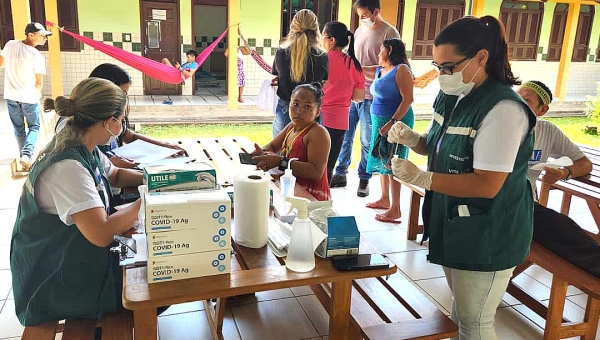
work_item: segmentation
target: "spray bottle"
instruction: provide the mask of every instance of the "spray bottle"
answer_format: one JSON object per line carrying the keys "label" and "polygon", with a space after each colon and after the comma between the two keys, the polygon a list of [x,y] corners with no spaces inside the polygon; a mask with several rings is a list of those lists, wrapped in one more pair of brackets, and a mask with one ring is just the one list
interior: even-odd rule
{"label": "spray bottle", "polygon": [[292,174],[291,163],[294,160],[298,160],[295,158],[291,158],[288,163],[288,167],[280,178],[281,190],[280,194],[280,198],[281,206],[284,207],[287,205],[286,197],[294,196],[294,191],[296,180],[295,176]]}
{"label": "spray bottle", "polygon": [[298,214],[292,225],[292,233],[287,255],[286,264],[287,268],[296,272],[307,272],[312,270],[315,266],[314,251],[312,243],[312,235],[310,221],[308,218],[308,205],[310,202],[308,199],[299,197],[292,196],[286,198],[291,205],[290,212],[292,208],[297,208]]}

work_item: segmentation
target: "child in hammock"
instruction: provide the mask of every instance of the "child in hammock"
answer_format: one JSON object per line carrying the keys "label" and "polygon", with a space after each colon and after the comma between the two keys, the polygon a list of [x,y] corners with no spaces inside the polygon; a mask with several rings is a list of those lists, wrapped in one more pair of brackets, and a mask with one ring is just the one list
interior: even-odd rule
{"label": "child in hammock", "polygon": [[167,65],[172,66],[178,69],[182,72],[182,78],[187,77],[191,77],[194,73],[198,67],[198,63],[195,61],[198,55],[195,50],[190,50],[186,52],[186,57],[187,61],[182,65],[178,64],[180,63],[176,61],[174,66],[169,59],[165,58],[162,59],[162,63]]}

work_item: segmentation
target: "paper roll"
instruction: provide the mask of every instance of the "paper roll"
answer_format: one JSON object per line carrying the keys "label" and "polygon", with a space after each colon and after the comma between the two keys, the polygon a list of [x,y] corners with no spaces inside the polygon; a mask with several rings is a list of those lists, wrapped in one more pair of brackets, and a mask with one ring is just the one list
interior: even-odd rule
{"label": "paper roll", "polygon": [[266,245],[268,241],[269,204],[270,196],[269,190],[270,176],[263,172],[259,171],[239,173],[234,179],[234,227],[233,238],[237,244],[252,248],[260,248]]}

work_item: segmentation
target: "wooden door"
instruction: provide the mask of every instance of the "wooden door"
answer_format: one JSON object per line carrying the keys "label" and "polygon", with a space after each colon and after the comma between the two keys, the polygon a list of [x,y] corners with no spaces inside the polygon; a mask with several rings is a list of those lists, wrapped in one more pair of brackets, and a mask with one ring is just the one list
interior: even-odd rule
{"label": "wooden door", "polygon": [[13,23],[12,19],[11,2],[10,0],[0,0],[0,48],[3,48],[4,44],[10,40],[14,39]]}
{"label": "wooden door", "polygon": [[464,4],[435,4],[425,3],[420,1],[417,5],[417,17],[415,21],[415,34],[413,44],[412,59],[416,60],[431,59],[435,37],[447,26],[454,21],[460,18],[464,15]]}
{"label": "wooden door", "polygon": [[543,14],[543,3],[537,2],[503,0],[500,12],[500,21],[505,25],[507,39],[509,47],[508,50],[509,58],[513,60],[536,60],[538,51],[538,46],[542,20]]}
{"label": "wooden door", "polygon": [[[588,55],[588,49],[594,14],[594,6],[582,5],[579,17],[572,58],[572,62],[585,62]],[[551,29],[547,60],[550,61],[558,61],[560,60],[566,26],[568,10],[568,4],[557,4],[555,8],[554,16]]]}
{"label": "wooden door", "polygon": [[[142,56],[158,61],[160,61],[165,57],[173,63],[177,62],[181,63],[186,62],[181,60],[180,42],[179,3],[168,3],[162,2],[140,1],[141,25]],[[144,94],[149,95],[177,95],[181,94],[181,84],[169,84],[144,75],[143,77],[144,89]]]}

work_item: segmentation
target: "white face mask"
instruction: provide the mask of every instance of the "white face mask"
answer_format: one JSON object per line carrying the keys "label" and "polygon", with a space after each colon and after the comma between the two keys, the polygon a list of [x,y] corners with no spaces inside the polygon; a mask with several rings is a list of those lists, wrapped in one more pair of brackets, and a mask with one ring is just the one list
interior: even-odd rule
{"label": "white face mask", "polygon": [[[462,70],[454,73],[450,75],[446,74],[440,74],[438,78],[440,87],[443,92],[447,95],[452,95],[456,96],[461,95],[467,95],[473,88],[475,84],[473,80],[481,68],[479,67],[476,72],[468,83],[463,83],[463,79]],[[474,59],[471,59],[463,69],[464,70],[470,63]]]}
{"label": "white face mask", "polygon": [[368,18],[360,19],[360,21],[361,25],[365,26],[367,28],[372,28],[370,27],[374,26],[375,22],[371,20],[374,17],[372,16]]}
{"label": "white face mask", "polygon": [[114,143],[122,133],[123,129],[123,124],[113,117],[113,119],[114,119],[120,123],[120,129],[118,133],[117,134],[113,134],[113,133],[106,125],[104,126],[105,128],[109,133],[111,135],[105,145],[112,145],[113,141]]}

